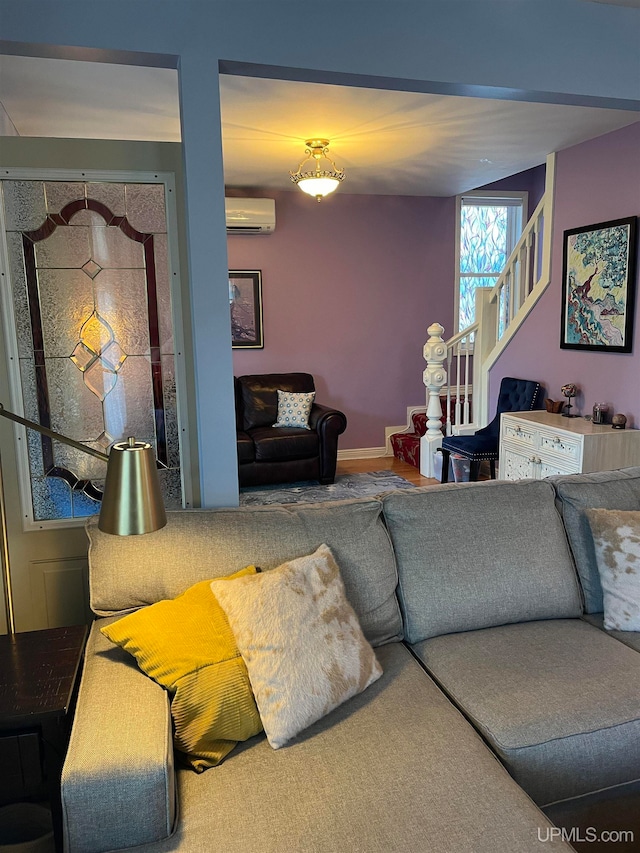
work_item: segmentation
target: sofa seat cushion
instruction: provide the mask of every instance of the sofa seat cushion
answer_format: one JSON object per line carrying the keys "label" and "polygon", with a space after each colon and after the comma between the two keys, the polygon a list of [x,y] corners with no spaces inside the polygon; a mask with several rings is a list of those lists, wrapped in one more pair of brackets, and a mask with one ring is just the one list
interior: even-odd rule
{"label": "sofa seat cushion", "polygon": [[503,624],[542,619],[577,617],[583,612],[577,578],[561,520],[554,504],[555,491],[548,483],[541,481],[487,482],[441,485],[391,493],[383,499],[385,517],[396,553],[399,576],[399,595],[405,618],[405,637],[411,644],[442,634],[473,630]]}
{"label": "sofa seat cushion", "polygon": [[239,464],[245,464],[255,461],[255,445],[248,433],[241,431],[237,431],[237,451]]}
{"label": "sofa seat cushion", "polygon": [[178,771],[180,818],[174,838],[150,847],[150,852],[215,850],[227,853],[303,853],[402,853],[427,849],[443,853],[498,853],[570,852],[572,848],[556,838],[542,845],[537,837],[540,830],[545,838],[550,824],[525,793],[512,781],[472,728],[442,694],[402,644],[393,643],[377,650],[384,672],[381,678],[363,693],[331,712],[284,748],[274,752],[262,735],[240,745],[222,765],[202,775]]}
{"label": "sofa seat cushion", "polygon": [[603,596],[593,542],[585,510],[589,508],[628,510],[640,510],[640,466],[614,471],[550,477],[549,482],[555,487],[557,494],[557,504],[563,518],[569,542],[580,578],[585,600],[585,611],[590,614],[603,612]]}
{"label": "sofa seat cushion", "polygon": [[583,619],[590,624],[605,631],[609,635],[622,642],[634,649],[640,652],[640,632],[622,631],[608,630],[604,628],[604,613],[597,614],[584,614]]}
{"label": "sofa seat cushion", "polygon": [[253,429],[250,434],[255,446],[255,455],[256,461],[264,462],[302,459],[317,456],[319,452],[318,433],[305,429],[284,427],[280,428],[266,427]]}
{"label": "sofa seat cushion", "polygon": [[530,622],[434,638],[416,645],[414,650],[430,672],[482,734],[515,779],[540,806],[632,781],[640,777],[640,657],[636,652],[581,619]]}

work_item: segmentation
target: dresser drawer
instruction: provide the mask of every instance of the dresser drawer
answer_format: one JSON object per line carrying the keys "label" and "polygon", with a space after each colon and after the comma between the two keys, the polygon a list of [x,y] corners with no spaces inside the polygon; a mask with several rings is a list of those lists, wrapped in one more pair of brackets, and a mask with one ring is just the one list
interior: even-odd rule
{"label": "dresser drawer", "polygon": [[526,423],[522,424],[516,422],[505,418],[503,426],[503,438],[522,448],[535,448],[537,441],[537,430]]}
{"label": "dresser drawer", "polygon": [[582,444],[579,439],[559,433],[540,431],[539,436],[539,444],[538,448],[541,455],[545,455],[551,453],[558,457],[573,463],[578,464],[580,460]]}

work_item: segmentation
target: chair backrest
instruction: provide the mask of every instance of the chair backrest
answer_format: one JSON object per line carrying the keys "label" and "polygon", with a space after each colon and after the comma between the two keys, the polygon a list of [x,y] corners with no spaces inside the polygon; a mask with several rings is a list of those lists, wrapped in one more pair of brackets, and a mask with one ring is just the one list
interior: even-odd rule
{"label": "chair backrest", "polygon": [[532,410],[536,407],[541,391],[540,383],[530,380],[519,379],[505,376],[501,381],[495,418],[486,426],[475,434],[492,435],[498,436],[500,427],[500,415],[505,412],[512,412]]}
{"label": "chair backrest", "polygon": [[277,420],[278,399],[277,390],[296,392],[310,392],[315,391],[314,379],[312,375],[307,373],[286,373],[278,374],[245,375],[238,377],[235,381],[236,403],[236,415],[237,423],[242,424],[239,429],[246,430],[262,426],[270,426]]}

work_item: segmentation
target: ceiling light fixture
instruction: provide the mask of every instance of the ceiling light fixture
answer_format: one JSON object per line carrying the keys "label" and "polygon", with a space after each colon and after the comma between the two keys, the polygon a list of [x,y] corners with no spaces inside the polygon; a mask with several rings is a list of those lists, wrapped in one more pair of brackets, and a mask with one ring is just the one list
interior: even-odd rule
{"label": "ceiling light fixture", "polygon": [[[306,141],[305,157],[301,162],[296,172],[290,172],[291,179],[302,191],[315,198],[319,202],[327,195],[335,191],[345,176],[344,170],[337,167],[334,162],[328,155],[329,140],[323,139],[311,139]],[[302,172],[303,167],[308,161],[316,160],[315,170]],[[327,160],[331,169],[322,169],[321,159]]]}

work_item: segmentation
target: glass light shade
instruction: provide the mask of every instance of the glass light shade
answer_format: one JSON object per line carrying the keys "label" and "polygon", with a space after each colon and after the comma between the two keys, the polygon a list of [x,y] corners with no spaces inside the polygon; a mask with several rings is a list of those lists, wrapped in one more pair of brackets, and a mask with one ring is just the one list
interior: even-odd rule
{"label": "glass light shade", "polygon": [[335,191],[339,185],[340,181],[334,178],[322,177],[318,178],[312,177],[310,178],[304,178],[298,181],[299,188],[307,194],[314,197],[323,197]]}
{"label": "glass light shade", "polygon": [[119,535],[131,535],[149,533],[164,527],[167,521],[161,494],[155,456],[152,446],[145,442],[137,442],[132,437],[126,442],[114,443],[109,456],[105,486],[98,526],[103,532]]}

